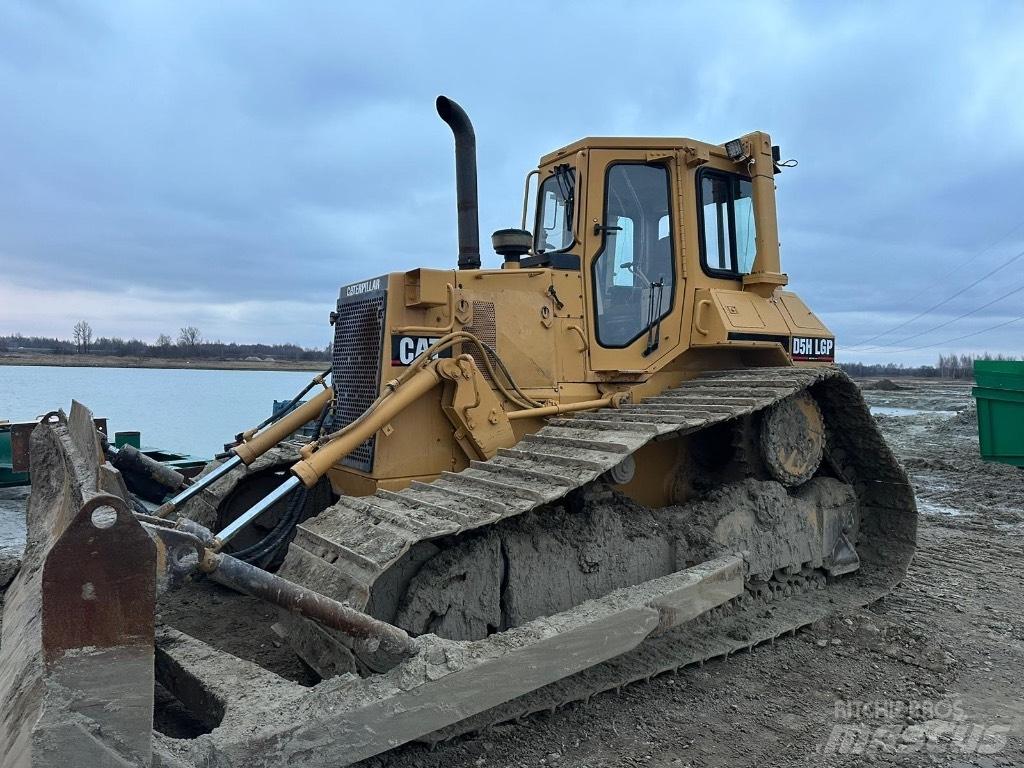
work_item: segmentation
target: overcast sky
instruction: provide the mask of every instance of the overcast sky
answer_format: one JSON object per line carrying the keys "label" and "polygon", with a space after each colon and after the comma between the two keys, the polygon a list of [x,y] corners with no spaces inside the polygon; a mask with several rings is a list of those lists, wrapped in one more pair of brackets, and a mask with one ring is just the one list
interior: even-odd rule
{"label": "overcast sky", "polygon": [[799,165],[778,177],[783,264],[793,287],[837,334],[841,352],[860,342],[891,345],[844,352],[845,359],[927,362],[948,349],[1024,354],[1024,321],[948,343],[1024,314],[1024,290],[956,320],[1024,284],[1024,257],[922,317],[913,318],[1024,251],[1024,3],[894,3],[475,3],[209,3],[12,2],[0,6],[0,332],[68,336],[76,319],[87,318],[98,334],[153,338],[192,323],[209,339],[327,344],[327,318],[340,285],[391,270],[454,265],[456,250],[452,139],[432,107],[439,92],[455,98],[470,112],[478,135],[482,242],[496,228],[518,225],[524,174],[543,153],[586,135],[668,135],[723,142],[751,130],[766,130]]}

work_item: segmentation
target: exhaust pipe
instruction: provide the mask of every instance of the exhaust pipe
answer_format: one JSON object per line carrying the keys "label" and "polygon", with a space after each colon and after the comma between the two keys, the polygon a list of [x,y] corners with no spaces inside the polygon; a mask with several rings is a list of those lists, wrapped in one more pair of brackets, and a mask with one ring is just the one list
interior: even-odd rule
{"label": "exhaust pipe", "polygon": [[454,135],[455,146],[458,225],[458,269],[479,269],[481,265],[479,239],[478,203],[475,134],[470,119],[460,105],[444,96],[439,96],[436,101],[438,115],[449,125]]}

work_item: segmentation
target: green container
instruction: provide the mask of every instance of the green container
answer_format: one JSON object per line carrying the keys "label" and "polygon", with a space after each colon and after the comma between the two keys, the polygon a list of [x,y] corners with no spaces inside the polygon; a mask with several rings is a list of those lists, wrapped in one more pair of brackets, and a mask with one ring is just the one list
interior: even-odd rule
{"label": "green container", "polygon": [[27,472],[14,472],[13,467],[13,461],[10,424],[1,424],[0,429],[0,487],[7,487],[27,485],[29,481],[29,476]]}
{"label": "green container", "polygon": [[1012,361],[976,361],[974,367],[976,386],[971,390],[977,404],[980,452],[983,459],[1024,467],[1024,362]]}
{"label": "green container", "polygon": [[974,366],[975,384],[980,388],[1003,389],[1024,392],[1024,361],[975,361]]}
{"label": "green container", "polygon": [[114,438],[114,443],[115,447],[120,448],[125,445],[129,445],[137,449],[141,449],[141,437],[139,431],[120,431],[115,433]]}

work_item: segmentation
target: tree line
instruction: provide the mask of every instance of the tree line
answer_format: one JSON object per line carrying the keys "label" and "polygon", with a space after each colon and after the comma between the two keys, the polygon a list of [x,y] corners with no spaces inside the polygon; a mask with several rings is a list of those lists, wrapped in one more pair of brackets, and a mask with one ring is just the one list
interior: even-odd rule
{"label": "tree line", "polygon": [[306,348],[293,344],[244,344],[204,340],[199,328],[192,326],[181,327],[174,339],[168,334],[162,334],[152,343],[135,338],[96,336],[90,324],[83,320],[74,325],[70,340],[53,337],[27,336],[17,333],[0,337],[0,347],[10,353],[25,352],[61,354],[85,354],[124,357],[146,357],[168,359],[192,359],[241,360],[252,357],[291,361],[325,361],[330,359],[330,348]]}
{"label": "tree line", "polygon": [[905,377],[936,378],[958,380],[973,380],[973,363],[977,360],[991,361],[1018,360],[1023,358],[998,354],[983,353],[979,354],[958,354],[939,355],[937,365],[907,366],[897,363],[875,364],[853,363],[843,363],[839,366],[853,377],[883,377],[888,378]]}
{"label": "tree line", "polygon": [[[154,343],[149,343],[136,338],[95,336],[90,324],[83,319],[73,326],[71,340],[50,337],[24,336],[18,333],[0,337],[0,347],[10,352],[26,351],[39,353],[108,355],[122,357],[148,357],[170,359],[192,358],[226,360],[244,360],[247,356],[292,361],[326,361],[330,359],[330,346],[321,349],[307,348],[292,344],[243,344],[204,340],[199,328],[190,325],[180,328],[174,339],[168,334],[160,334]],[[913,377],[969,380],[973,378],[974,360],[1014,360],[1023,358],[982,353],[939,355],[936,365],[907,366],[901,363],[870,364],[860,363],[843,363],[839,366],[853,377]]]}

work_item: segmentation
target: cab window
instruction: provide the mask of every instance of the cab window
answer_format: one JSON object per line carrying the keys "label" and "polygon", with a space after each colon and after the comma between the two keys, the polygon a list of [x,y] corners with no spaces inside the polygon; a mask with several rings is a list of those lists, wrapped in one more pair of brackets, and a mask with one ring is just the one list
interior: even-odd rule
{"label": "cab window", "polygon": [[600,227],[603,237],[600,251],[593,263],[593,273],[597,340],[603,347],[625,347],[645,333],[649,334],[648,353],[657,347],[656,325],[670,311],[673,295],[673,253],[668,170],[663,166],[634,163],[620,163],[609,166],[606,177],[604,222]]}
{"label": "cab window", "polygon": [[701,262],[704,271],[711,275],[733,277],[751,272],[756,254],[756,236],[751,181],[743,176],[703,168],[698,175]]}
{"label": "cab window", "polygon": [[555,168],[552,173],[540,186],[535,243],[535,252],[540,253],[548,253],[570,249],[574,245],[573,225],[572,218],[574,206],[575,170],[566,164]]}

